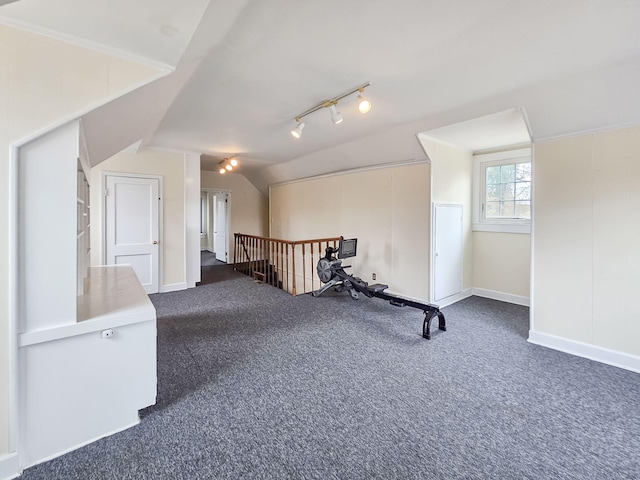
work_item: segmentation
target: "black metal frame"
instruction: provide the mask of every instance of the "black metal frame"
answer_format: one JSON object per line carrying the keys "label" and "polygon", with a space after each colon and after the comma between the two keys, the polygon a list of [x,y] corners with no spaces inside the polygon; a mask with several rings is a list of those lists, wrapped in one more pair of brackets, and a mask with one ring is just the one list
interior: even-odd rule
{"label": "black metal frame", "polygon": [[432,320],[438,316],[438,329],[446,332],[446,324],[444,315],[437,305],[420,302],[384,292],[389,286],[381,284],[370,285],[361,279],[345,272],[344,269],[350,266],[342,266],[342,261],[334,256],[339,249],[327,246],[325,256],[317,263],[317,272],[320,279],[329,278],[321,288],[311,293],[316,298],[333,286],[338,291],[346,288],[353,299],[357,301],[360,292],[370,298],[374,297],[389,301],[390,305],[401,307],[407,306],[422,310],[425,315],[422,338],[431,339],[430,329]]}

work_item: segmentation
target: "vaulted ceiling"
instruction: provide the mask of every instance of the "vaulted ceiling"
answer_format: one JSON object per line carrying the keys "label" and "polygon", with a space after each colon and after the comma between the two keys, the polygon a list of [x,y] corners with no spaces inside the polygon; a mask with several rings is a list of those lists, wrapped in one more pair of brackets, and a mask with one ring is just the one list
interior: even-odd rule
{"label": "vaulted ceiling", "polygon": [[[145,63],[167,72],[164,78],[115,104],[93,113],[88,125],[118,118],[123,134],[109,146],[94,148],[99,157],[124,146],[118,143],[142,140],[142,145],[204,154],[205,168],[234,153],[242,160],[241,173],[270,182],[336,170],[337,165],[318,166],[318,158],[338,156],[343,159],[340,168],[396,160],[403,141],[426,131],[462,138],[444,127],[500,112],[523,112],[534,140],[605,128],[640,123],[640,28],[640,2],[631,0],[481,0],[314,1],[302,0],[20,0],[0,7],[0,21]],[[337,103],[345,121],[334,126],[326,108],[306,116],[303,136],[296,140],[289,134],[296,116],[313,106],[368,81],[372,83],[365,91],[374,106],[366,116],[356,112],[354,94]],[[370,150],[360,149],[361,160],[353,151],[356,143],[373,145]],[[151,113],[143,118],[127,110],[144,110],[147,105]]]}

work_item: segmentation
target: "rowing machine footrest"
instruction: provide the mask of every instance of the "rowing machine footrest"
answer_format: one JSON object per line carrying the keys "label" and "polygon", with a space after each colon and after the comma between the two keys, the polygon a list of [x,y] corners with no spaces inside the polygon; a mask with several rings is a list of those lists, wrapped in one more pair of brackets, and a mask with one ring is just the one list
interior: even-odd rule
{"label": "rowing machine footrest", "polygon": [[368,289],[376,293],[379,293],[383,291],[388,288],[388,285],[380,284],[374,284],[366,286]]}

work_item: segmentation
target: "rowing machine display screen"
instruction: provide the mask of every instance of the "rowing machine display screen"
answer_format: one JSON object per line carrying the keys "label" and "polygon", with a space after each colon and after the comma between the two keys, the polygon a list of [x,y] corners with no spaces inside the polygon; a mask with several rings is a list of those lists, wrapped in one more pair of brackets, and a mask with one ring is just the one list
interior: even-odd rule
{"label": "rowing machine display screen", "polygon": [[357,248],[357,237],[352,239],[344,239],[340,240],[338,254],[338,258],[342,259],[356,256]]}

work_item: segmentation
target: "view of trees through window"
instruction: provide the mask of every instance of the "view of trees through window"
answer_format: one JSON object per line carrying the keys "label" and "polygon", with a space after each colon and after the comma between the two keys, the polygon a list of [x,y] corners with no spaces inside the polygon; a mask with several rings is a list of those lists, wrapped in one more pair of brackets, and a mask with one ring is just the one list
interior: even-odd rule
{"label": "view of trees through window", "polygon": [[531,219],[531,162],[526,163],[515,163],[490,166],[485,167],[485,218],[501,219]]}

